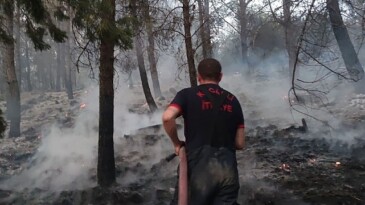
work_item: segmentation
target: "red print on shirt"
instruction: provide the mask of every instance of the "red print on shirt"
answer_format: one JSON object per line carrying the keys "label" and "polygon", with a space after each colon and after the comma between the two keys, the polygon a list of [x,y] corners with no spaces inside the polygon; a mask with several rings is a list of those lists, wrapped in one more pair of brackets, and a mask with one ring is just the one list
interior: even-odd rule
{"label": "red print on shirt", "polygon": [[234,96],[230,94],[227,96],[228,97],[226,98],[232,102],[234,100]]}
{"label": "red print on shirt", "polygon": [[214,94],[220,95],[224,92],[222,90],[211,88],[209,88],[208,91]]}
{"label": "red print on shirt", "polygon": [[196,94],[201,98],[206,95],[200,91]]}
{"label": "red print on shirt", "polygon": [[202,100],[202,110],[208,110],[213,108],[213,106],[211,102]]}

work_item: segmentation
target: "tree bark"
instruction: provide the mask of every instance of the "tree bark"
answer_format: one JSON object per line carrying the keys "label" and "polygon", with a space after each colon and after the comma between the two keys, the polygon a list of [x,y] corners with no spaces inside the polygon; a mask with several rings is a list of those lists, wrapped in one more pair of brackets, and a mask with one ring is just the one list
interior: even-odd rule
{"label": "tree bark", "polygon": [[292,21],[291,14],[291,7],[292,1],[290,0],[283,0],[283,6],[284,20],[283,24],[285,32],[285,42],[289,60],[289,66],[288,75],[291,77],[294,70],[294,66],[296,59],[297,44],[296,39],[296,32]]}
{"label": "tree bark", "polygon": [[[72,71],[73,73],[71,58],[71,38],[68,38],[66,42],[66,48],[67,53],[65,54],[66,60],[66,76],[67,74],[66,81],[66,90],[68,97],[69,101],[70,100],[74,98],[73,93],[73,88]],[[66,27],[67,25],[67,32],[69,35],[73,32],[71,32],[72,27],[71,29],[72,24],[71,23],[71,19],[67,21]],[[69,13],[71,13],[70,7],[69,9]]]}
{"label": "tree bark", "polygon": [[26,75],[27,89],[29,92],[33,90],[33,89],[31,81],[31,74],[30,61],[29,50],[28,41],[25,41],[25,56],[26,60],[25,58],[26,66]]}
{"label": "tree bark", "polygon": [[191,87],[193,87],[197,86],[197,72],[195,67],[194,52],[192,44],[191,27],[191,20],[190,9],[189,0],[184,0],[182,1],[183,5],[183,13],[184,25],[185,39],[185,43],[187,59],[189,72],[190,81]]}
{"label": "tree bark", "polygon": [[56,71],[56,77],[55,88],[56,92],[62,91],[61,90],[61,71],[62,67],[61,62],[61,50],[60,45],[58,42],[56,45],[56,64],[57,62]]}
{"label": "tree bark", "polygon": [[338,0],[327,0],[327,9],[329,14],[332,27],[333,31],[344,61],[347,70],[351,79],[355,81],[361,81],[361,87],[364,92],[365,89],[365,81],[361,80],[364,76],[364,71],[362,66],[359,60],[356,52],[349,36],[346,26],[345,26],[340,12]]}
{"label": "tree bark", "polygon": [[16,27],[16,49],[17,59],[16,57],[17,65],[17,73],[16,71],[18,81],[19,91],[21,91],[22,87],[22,71],[21,48],[20,50],[21,44],[21,37],[20,33],[21,29],[21,24],[20,20],[21,16],[20,13],[20,9],[18,5],[17,4],[16,15],[16,19],[15,23]]}
{"label": "tree bark", "polygon": [[211,58],[212,56],[212,49],[210,33],[210,25],[209,6],[209,2],[208,0],[204,0],[204,2],[203,4],[203,0],[198,0],[199,16],[200,30],[199,32],[202,43],[202,50],[203,58]]}
{"label": "tree bark", "polygon": [[159,80],[157,68],[157,64],[155,54],[155,41],[153,33],[153,23],[151,19],[149,8],[148,1],[144,1],[146,2],[144,6],[146,9],[145,8],[146,25],[146,29],[148,37],[148,47],[147,49],[149,62],[151,75],[155,97],[159,97],[162,96]]}
{"label": "tree bark", "polygon": [[[240,31],[240,35],[241,55],[241,59],[243,64],[247,66],[248,66],[248,42],[247,22],[247,9],[248,3],[245,1],[247,0],[239,0],[239,17]],[[248,76],[250,76],[251,75],[253,71],[252,71],[251,67],[248,67]]]}
{"label": "tree bark", "polygon": [[[110,33],[110,30],[103,30],[101,35],[100,44],[100,57],[99,78],[100,82],[99,93],[99,135],[98,154],[97,177],[98,184],[102,187],[108,187],[115,183],[116,178],[115,173],[114,143],[113,141],[114,121],[114,86],[113,82],[114,78],[114,49],[115,41]],[[101,12],[101,25],[110,25],[111,27],[115,27],[115,0],[103,0],[102,3],[106,9]]]}
{"label": "tree bark", "polygon": [[[17,80],[14,59],[14,42],[4,44],[4,63],[5,75],[7,83],[7,102],[6,100],[7,106],[7,116],[10,121],[10,126],[9,137],[16,137],[20,136],[20,122],[21,118],[20,113],[20,97],[19,86]],[[13,8],[9,11],[7,11],[7,15],[4,15],[4,26],[8,34],[13,35],[14,4],[15,3],[11,2]]]}
{"label": "tree bark", "polygon": [[[155,112],[157,110],[157,106],[154,100],[149,86],[148,79],[145,67],[142,48],[142,41],[139,30],[139,25],[135,23],[134,27],[135,37],[135,41],[134,41],[137,58],[137,61],[143,89],[145,96],[147,102],[149,106],[151,112]],[[134,17],[137,18],[137,7],[136,2],[133,0],[131,2],[131,12]]]}

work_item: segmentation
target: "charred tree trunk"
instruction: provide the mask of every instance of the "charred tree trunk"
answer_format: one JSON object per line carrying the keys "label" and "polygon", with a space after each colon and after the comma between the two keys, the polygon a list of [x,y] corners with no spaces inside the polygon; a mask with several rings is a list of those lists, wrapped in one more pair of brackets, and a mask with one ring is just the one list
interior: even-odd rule
{"label": "charred tree trunk", "polygon": [[184,25],[185,39],[185,43],[187,59],[189,72],[190,82],[191,86],[193,87],[197,86],[197,73],[195,67],[194,52],[192,44],[191,27],[192,16],[190,14],[190,9],[189,0],[184,0],[182,1],[183,5],[183,13]]}
{"label": "charred tree trunk", "polygon": [[356,52],[349,36],[346,26],[345,26],[340,12],[338,0],[326,0],[327,8],[329,15],[333,31],[337,42],[339,47],[347,70],[351,79],[355,81],[360,81],[359,88],[363,91],[365,91],[365,82],[363,79],[364,75],[364,71],[362,66],[357,56]]}
{"label": "charred tree trunk", "polygon": [[297,44],[296,39],[296,32],[294,26],[292,22],[291,13],[291,9],[292,1],[290,0],[283,0],[283,7],[284,19],[283,24],[285,32],[285,42],[289,60],[289,69],[288,74],[291,78],[294,70],[294,66],[296,59]]}
{"label": "charred tree trunk", "polygon": [[200,31],[199,32],[202,43],[202,50],[203,58],[211,58],[212,56],[212,48],[210,34],[210,25],[209,6],[209,1],[207,0],[198,0],[199,14]]}
{"label": "charred tree trunk", "polygon": [[29,50],[28,41],[25,41],[25,54],[26,70],[26,79],[27,89],[28,91],[32,91],[33,89],[31,81],[31,72],[30,61]]}
{"label": "charred tree trunk", "polygon": [[161,91],[158,74],[157,68],[157,64],[155,54],[155,41],[153,31],[153,23],[151,19],[148,2],[147,0],[145,4],[146,29],[148,37],[148,47],[147,49],[149,62],[151,75],[153,86],[155,97],[159,97],[162,96]]}
{"label": "charred tree trunk", "polygon": [[[20,136],[20,122],[21,118],[20,113],[20,95],[19,86],[17,80],[14,59],[14,42],[11,42],[4,45],[4,62],[5,76],[7,84],[7,95],[6,99],[7,107],[7,116],[10,121],[10,126],[9,137],[16,137]],[[3,22],[6,30],[8,34],[13,35],[14,3],[12,2],[7,2],[12,5],[10,10],[5,12],[6,14]]]}
{"label": "charred tree trunk", "polygon": [[53,60],[55,58],[52,58],[52,63],[50,63],[50,66],[48,71],[49,73],[49,77],[48,77],[50,89],[52,91],[56,90],[55,89],[54,74],[54,68],[55,70]]}
{"label": "charred tree trunk", "polygon": [[56,43],[56,65],[57,63],[56,70],[56,77],[55,88],[56,92],[62,91],[61,90],[61,68],[62,70],[61,61],[61,50],[59,42],[57,45]]}
{"label": "charred tree trunk", "polygon": [[[113,82],[114,78],[114,51],[115,41],[112,36],[111,31],[106,29],[101,31],[100,42],[100,64],[99,71],[100,69],[99,77],[100,81],[99,94],[99,135],[98,154],[97,177],[98,184],[102,187],[108,187],[115,183],[116,178],[115,169],[114,146],[113,138],[114,124],[114,86]],[[103,0],[102,3],[105,9],[100,14],[102,19],[101,24],[115,27],[115,0]]]}
{"label": "charred tree trunk", "polygon": [[[248,66],[248,42],[247,21],[248,23],[247,14],[247,7],[249,2],[246,2],[246,0],[239,0],[239,15],[240,33],[240,37],[241,53],[241,57],[242,63]],[[248,67],[248,76],[252,75],[252,71],[253,72],[251,67]]]}
{"label": "charred tree trunk", "polygon": [[15,21],[16,31],[16,52],[17,56],[16,60],[17,64],[17,73],[16,71],[18,81],[19,91],[21,91],[22,87],[22,66],[21,61],[22,63],[21,56],[21,51],[20,47],[21,43],[21,37],[20,33],[21,27],[20,20],[21,16],[20,13],[20,9],[18,5],[17,5]]}
{"label": "charred tree trunk", "polygon": [[[69,101],[70,100],[74,98],[73,93],[73,88],[72,71],[73,73],[71,58],[71,38],[68,38],[66,42],[66,48],[67,53],[65,53],[66,61],[66,74],[67,76],[65,80],[66,80],[66,90],[68,97]],[[71,34],[71,18],[66,25],[67,27],[68,34]],[[69,9],[70,11],[70,8]]]}
{"label": "charred tree trunk", "polygon": [[[137,57],[137,61],[141,79],[143,90],[148,104],[151,112],[153,112],[157,110],[157,106],[153,98],[149,85],[143,56],[142,45],[142,41],[139,30],[139,24],[135,24],[134,27],[134,31],[136,36],[135,39],[134,44],[135,42],[135,48]],[[137,7],[136,2],[133,0],[131,2],[131,12],[133,16],[137,19]]]}
{"label": "charred tree trunk", "polygon": [[3,113],[1,109],[0,110],[0,138],[3,138],[4,137],[4,133],[6,129],[6,123],[3,117]]}

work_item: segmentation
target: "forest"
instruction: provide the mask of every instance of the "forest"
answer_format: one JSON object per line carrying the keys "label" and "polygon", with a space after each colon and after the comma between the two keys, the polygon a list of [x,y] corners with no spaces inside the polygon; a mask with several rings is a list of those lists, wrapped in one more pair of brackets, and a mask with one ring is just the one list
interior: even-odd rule
{"label": "forest", "polygon": [[[178,91],[184,88],[198,86],[197,65],[202,59],[215,58],[222,63],[223,80],[219,85],[235,94],[242,106],[245,120],[246,148],[237,152],[240,187],[238,204],[327,204],[365,204],[365,80],[364,76],[365,52],[365,0],[104,0],[1,0],[0,6],[0,204],[169,204],[174,192],[179,159],[165,160],[175,150],[162,127],[161,115]],[[178,118],[179,135],[183,137],[183,120]]]}

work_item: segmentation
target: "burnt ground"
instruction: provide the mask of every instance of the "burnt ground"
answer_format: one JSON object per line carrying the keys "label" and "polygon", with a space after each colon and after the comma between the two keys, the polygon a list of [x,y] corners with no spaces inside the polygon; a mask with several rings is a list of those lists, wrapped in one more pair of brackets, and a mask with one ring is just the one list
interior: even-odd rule
{"label": "burnt ground", "polygon": [[364,143],[360,139],[358,144],[352,146],[336,140],[332,142],[326,139],[320,137],[324,133],[305,133],[278,131],[275,125],[263,128],[259,127],[248,132],[251,134],[247,141],[248,146],[247,150],[238,153],[239,161],[248,164],[247,166],[241,164],[241,170],[246,170],[251,175],[245,184],[245,180],[241,180],[241,195],[244,199],[242,204],[326,204],[330,205],[341,204],[365,204],[365,163],[362,158],[364,151]]}
{"label": "burnt ground", "polygon": [[[280,131],[275,126],[259,127],[249,130],[247,140],[247,149],[237,152],[241,185],[239,204],[266,205],[315,204],[328,205],[365,204],[365,163],[361,159],[364,149],[362,142],[352,146],[338,142],[333,142],[317,137],[315,133],[301,133],[294,131]],[[117,155],[117,172],[120,180],[129,173],[138,173],[138,179],[122,186],[123,182],[107,191],[96,187],[84,190],[70,190],[52,194],[40,189],[30,189],[19,192],[0,190],[0,204],[162,204],[167,204],[172,196],[174,186],[176,179],[175,171],[178,159],[168,162],[162,159],[160,163],[156,163],[151,166],[138,162],[142,159],[147,160],[154,156],[140,155],[132,151],[127,155]],[[166,138],[162,135],[150,135],[141,141],[146,145],[151,145]],[[29,156],[17,155],[12,159],[20,163],[13,166],[21,166],[21,157],[24,161]],[[127,140],[132,146],[136,143],[132,138]],[[129,136],[137,138],[141,136]]]}
{"label": "burnt ground", "polygon": [[[365,204],[365,142],[360,138],[350,144],[334,139],[328,138],[329,133],[318,131],[313,131],[310,126],[308,133],[297,129],[281,129],[272,124],[264,127],[255,127],[247,131],[247,146],[245,150],[237,152],[241,187],[239,197],[239,204],[260,205],[299,205],[303,204],[318,205],[361,205]],[[119,204],[132,205],[136,204],[159,205],[168,205],[173,193],[176,180],[176,170],[178,163],[178,158],[168,162],[163,157],[169,155],[170,149],[165,148],[160,157],[153,153],[155,146],[167,146],[169,142],[166,136],[164,136],[158,126],[151,126],[147,132],[144,131],[121,137],[116,143],[116,166],[118,178],[115,186],[107,191],[95,186],[78,190],[72,189],[54,192],[43,188],[28,188],[20,190],[14,190],[4,189],[0,190],[0,204],[12,204],[16,205],[31,204],[86,204]],[[32,158],[42,140],[35,128],[29,129],[18,139],[2,139],[0,143],[2,147],[0,154],[0,184],[6,182],[5,180],[17,174],[31,164]],[[92,181],[96,181],[96,171],[94,167],[90,171]],[[358,126],[362,125],[364,121],[358,121]],[[73,121],[67,120],[67,127]],[[141,153],[141,146],[145,150]]]}

